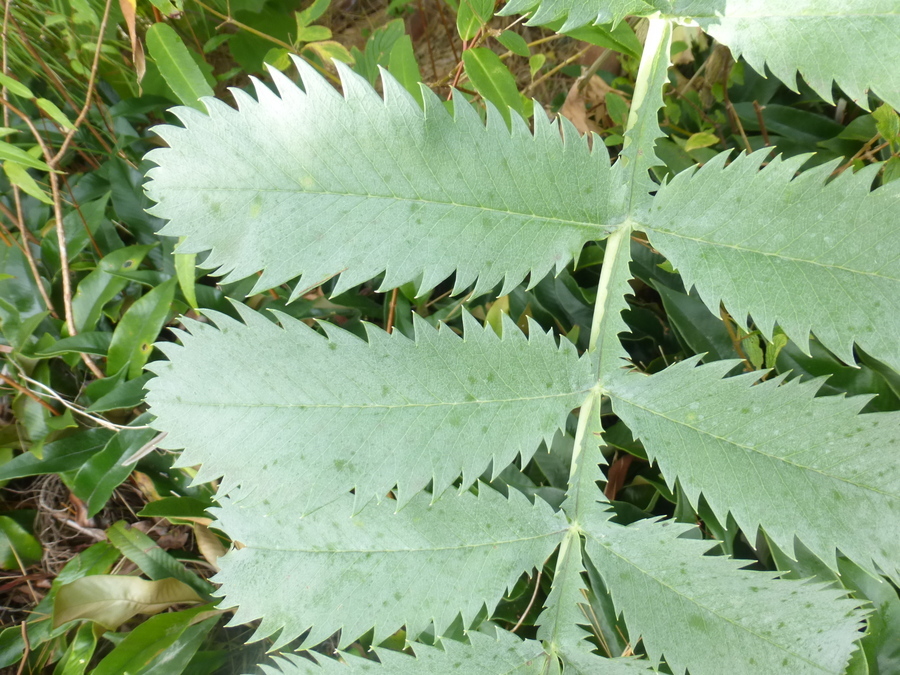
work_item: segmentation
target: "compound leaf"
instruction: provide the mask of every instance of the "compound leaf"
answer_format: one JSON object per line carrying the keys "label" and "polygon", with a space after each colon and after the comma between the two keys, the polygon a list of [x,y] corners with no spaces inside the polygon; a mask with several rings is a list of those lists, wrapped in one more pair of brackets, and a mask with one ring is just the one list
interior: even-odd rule
{"label": "compound leaf", "polygon": [[681,537],[694,526],[668,521],[662,523],[645,519],[627,527],[596,519],[585,525],[587,554],[604,577],[616,608],[622,612],[632,640],[641,636],[652,663],[663,656],[674,674],[682,675],[688,667],[692,675],[720,675],[724,663],[732,675],[757,675],[761,673],[789,673],[793,675],[841,673],[853,650],[863,614],[855,609],[859,603],[845,597],[844,591],[800,581],[777,579],[774,572],[752,572],[739,569],[746,561],[704,555],[713,542]]}
{"label": "compound leaf", "polygon": [[[462,473],[464,487],[469,485],[492,463],[498,473],[520,453],[526,463],[543,439],[548,441],[593,385],[589,358],[579,358],[570,342],[563,340],[559,346],[534,323],[527,339],[507,317],[502,339],[466,314],[464,339],[445,326],[438,331],[416,316],[416,340],[367,326],[368,342],[326,323],[327,338],[294,318],[278,314],[283,328],[247,309],[241,311],[246,324],[211,312],[220,329],[190,321],[181,348],[169,342],[161,346],[171,361],[150,364],[159,377],[150,381],[148,399],[157,418],[155,428],[169,432],[166,447],[187,448],[180,461],[186,465],[203,464],[198,481],[226,476],[219,490],[226,492],[239,481],[245,494],[258,487],[255,497],[288,503],[305,513],[355,488],[359,508],[397,486],[401,504],[432,481],[435,499]],[[268,487],[277,476],[283,488],[270,495]]]}
{"label": "compound leaf", "polygon": [[695,507],[701,493],[722,523],[730,512],[743,530],[752,536],[760,524],[781,549],[793,550],[794,536],[836,570],[836,549],[872,572],[874,563],[895,579],[900,579],[900,541],[895,534],[900,515],[900,412],[858,415],[869,397],[814,397],[822,381],[782,383],[779,377],[751,387],[760,372],[722,379],[736,361],[721,361],[698,367],[694,357],[649,377],[633,374],[622,375],[610,390],[614,409],[642,441],[650,459],[657,461],[672,486],[676,479]]}
{"label": "compound leaf", "polygon": [[564,517],[538,498],[533,506],[520,492],[511,489],[509,499],[481,483],[478,497],[468,492],[429,504],[430,496],[422,492],[397,512],[397,503],[386,500],[353,516],[354,502],[351,494],[301,519],[291,507],[274,508],[266,502],[242,503],[240,489],[234,498],[222,498],[223,508],[215,510],[219,526],[244,546],[218,560],[221,571],[215,578],[228,606],[239,605],[233,623],[238,624],[263,617],[255,637],[264,637],[282,628],[277,642],[282,645],[310,629],[303,642],[317,644],[341,629],[340,645],[347,645],[374,626],[376,644],[405,625],[410,636],[417,636],[433,622],[436,635],[441,636],[459,614],[467,627],[484,604],[491,611],[523,572],[542,565],[561,539],[568,526]]}
{"label": "compound leaf", "polygon": [[806,341],[811,328],[819,340],[849,363],[855,363],[852,348],[854,341],[871,355],[900,369],[900,294],[900,230],[895,223],[900,201],[900,181],[871,191],[876,166],[854,173],[846,171],[827,184],[833,163],[795,175],[807,157],[777,158],[760,170],[768,150],[742,156],[726,167],[727,154],[722,154],[697,171],[684,172],[659,191],[646,216],[650,241],[681,273],[687,288],[693,284],[711,310],[717,314],[720,300],[740,322],[749,313],[770,340],[776,322],[797,341]]}
{"label": "compound leaf", "polygon": [[[340,273],[335,294],[384,272],[383,290],[415,280],[423,292],[455,272],[456,291],[476,282],[476,291],[488,290],[503,281],[505,295],[529,273],[534,284],[553,268],[562,269],[587,240],[601,239],[623,219],[609,212],[609,156],[599,143],[592,152],[569,123],[536,116],[534,133],[514,114],[511,131],[494,107],[490,106],[487,127],[461,95],[456,97],[453,118],[431,91],[423,87],[424,111],[393,77],[383,72],[384,100],[360,77],[338,62],[344,93],[343,97],[307,64],[297,58],[304,91],[275,69],[271,71],[280,95],[257,83],[257,100],[235,89],[238,111],[206,97],[209,117],[187,107],[175,110],[186,127],[163,126],[157,130],[170,145],[147,156],[159,166],[151,170],[146,192],[158,203],[151,212],[170,220],[161,233],[186,238],[178,253],[211,252],[204,265],[233,280],[262,271],[255,288],[263,290],[302,275],[294,296]],[[565,180],[550,179],[564,168]]]}

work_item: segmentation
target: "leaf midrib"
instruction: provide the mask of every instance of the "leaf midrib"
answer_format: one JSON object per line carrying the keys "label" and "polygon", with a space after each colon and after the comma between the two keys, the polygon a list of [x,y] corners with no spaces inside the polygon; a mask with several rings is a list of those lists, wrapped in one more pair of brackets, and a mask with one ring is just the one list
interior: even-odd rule
{"label": "leaf midrib", "polygon": [[617,394],[610,393],[610,398],[616,398],[634,407],[678,425],[688,428],[700,435],[705,436],[757,455],[778,461],[802,471],[816,473],[825,478],[856,487],[861,490],[873,492],[891,499],[897,499],[897,495],[891,493],[870,485],[860,484],[846,478],[830,474],[813,467],[791,462],[788,458],[767,453],[756,447],[742,444],[728,438],[720,436],[681,420],[670,417],[660,412],[636,403]]}
{"label": "leaf midrib", "polygon": [[286,188],[228,187],[207,186],[197,187],[179,185],[169,185],[166,189],[170,191],[189,191],[195,193],[199,191],[206,191],[274,193],[287,193],[318,196],[362,198],[368,200],[389,200],[404,203],[416,203],[433,206],[442,206],[463,209],[472,209],[485,212],[502,214],[506,216],[513,216],[551,223],[561,224],[599,232],[605,235],[610,229],[616,229],[616,225],[605,226],[599,223],[559,218],[512,210],[507,210],[491,207],[447,201],[440,201],[391,195],[381,195],[347,192],[313,191],[304,189],[298,190]]}
{"label": "leaf midrib", "polygon": [[629,566],[637,570],[674,594],[683,598],[695,606],[740,630],[770,644],[780,651],[790,654],[799,660],[805,662],[826,673],[832,672],[820,664],[792,651],[787,647],[776,642],[772,639],[768,638],[749,628],[738,623],[733,619],[720,613],[681,591],[624,556],[603,543],[601,539],[593,535],[589,535],[597,544]]}
{"label": "leaf midrib", "polygon": [[263,552],[279,552],[305,554],[324,554],[328,555],[341,554],[364,554],[368,553],[383,554],[403,554],[432,553],[452,551],[471,550],[481,548],[510,545],[559,536],[568,531],[570,527],[565,527],[561,529],[532,536],[505,540],[495,540],[463,545],[426,548],[380,549],[373,548],[369,549],[333,549],[327,550],[311,549],[279,548],[267,546],[257,546],[243,542],[245,549]]}
{"label": "leaf midrib", "polygon": [[762,251],[743,246],[712,241],[698,237],[692,237],[669,230],[648,227],[649,232],[655,232],[660,234],[698,243],[706,246],[732,249],[741,253],[748,253],[777,259],[796,264],[812,265],[829,270],[836,270],[854,275],[867,276],[894,282],[900,282],[900,277],[891,277],[874,272],[870,272],[854,269],[836,264],[831,264],[775,253]]}
{"label": "leaf midrib", "polygon": [[544,400],[574,396],[589,392],[590,388],[577,390],[549,395],[500,399],[478,399],[471,401],[457,401],[430,403],[384,404],[317,404],[265,403],[261,404],[241,403],[225,403],[178,401],[179,406],[217,407],[224,408],[281,408],[294,409],[298,408],[323,409],[384,409],[407,408],[424,408],[448,406],[482,405],[499,404]]}

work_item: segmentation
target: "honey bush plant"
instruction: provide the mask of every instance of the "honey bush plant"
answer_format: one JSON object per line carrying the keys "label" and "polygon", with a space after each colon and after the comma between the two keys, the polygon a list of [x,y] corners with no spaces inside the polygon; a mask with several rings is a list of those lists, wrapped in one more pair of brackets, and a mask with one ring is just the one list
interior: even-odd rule
{"label": "honey bush plant", "polygon": [[[342,649],[367,633],[375,646],[402,628],[414,654],[378,649],[378,660],[285,653],[268,672],[511,673],[791,673],[872,672],[861,642],[875,631],[870,606],[838,583],[851,576],[889,589],[900,580],[900,418],[896,412],[861,413],[866,397],[817,396],[822,380],[801,381],[692,357],[649,376],[628,362],[620,338],[629,287],[632,236],[646,237],[717,314],[721,303],[746,328],[748,315],[768,340],[779,330],[803,346],[811,335],[852,365],[855,347],[895,371],[900,365],[900,180],[880,185],[878,165],[833,176],[833,161],[800,171],[809,157],[775,158],[768,150],[716,157],[659,185],[651,177],[674,26],[693,21],[757,69],[794,83],[797,72],[828,101],[833,81],[863,106],[869,91],[896,109],[900,102],[900,43],[900,9],[879,0],[798,2],[513,0],[502,13],[529,12],[533,25],[564,21],[563,29],[643,15],[649,21],[621,154],[612,165],[602,142],[589,146],[565,120],[534,115],[533,126],[488,104],[486,121],[459,95],[451,110],[424,86],[422,106],[391,75],[383,74],[383,95],[339,63],[342,93],[298,59],[301,86],[273,70],[277,93],[260,84],[255,98],[236,90],[237,109],[207,98],[208,115],[186,107],[176,111],[184,126],[159,129],[169,147],[153,151],[148,193],[184,253],[209,252],[204,264],[231,281],[259,273],[254,292],[295,280],[294,298],[338,275],[334,294],[382,274],[382,292],[413,282],[421,294],[453,275],[454,292],[508,291],[562,269],[591,241],[605,247],[587,351],[580,353],[568,339],[504,320],[500,332],[466,314],[462,334],[416,319],[414,339],[369,325],[364,339],[329,323],[313,327],[281,313],[274,320],[237,305],[240,318],[208,311],[209,321],[187,320],[179,343],[161,345],[169,360],[153,362],[148,402],[169,448],[185,448],[181,464],[201,466],[197,480],[220,479],[217,526],[242,545],[224,558],[216,581],[237,622],[261,619],[256,637],[275,636],[275,647],[308,648],[334,636]],[[646,518],[625,526],[604,496],[604,416],[623,421],[667,480],[695,508],[781,556],[781,572],[743,569],[749,561],[707,554],[715,545],[691,523]],[[512,462],[524,467],[578,410],[562,508],[511,487],[501,492],[486,484]],[[522,639],[488,620],[515,580],[548,563],[549,589],[530,639]],[[603,658],[585,604],[590,595],[607,598],[639,654]]]}

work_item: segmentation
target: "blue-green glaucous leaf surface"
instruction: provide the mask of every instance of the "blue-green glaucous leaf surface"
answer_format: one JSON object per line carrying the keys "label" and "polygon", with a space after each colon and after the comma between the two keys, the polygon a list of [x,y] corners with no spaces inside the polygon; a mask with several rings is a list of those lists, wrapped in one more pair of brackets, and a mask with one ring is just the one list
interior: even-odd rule
{"label": "blue-green glaucous leaf surface", "polygon": [[900,370],[900,226],[900,181],[871,190],[876,164],[858,172],[845,171],[826,184],[835,162],[796,174],[807,157],[776,158],[760,170],[769,152],[764,150],[738,158],[726,167],[727,152],[695,171],[682,172],[660,190],[642,221],[646,222],[651,243],[681,272],[686,288],[694,285],[710,309],[718,314],[720,300],[740,323],[750,314],[755,323],[770,340],[776,323],[803,348],[811,330],[824,345],[853,364],[853,343]]}
{"label": "blue-green glaucous leaf surface", "polygon": [[[290,316],[278,315],[282,327],[245,308],[242,323],[222,315],[211,314],[219,327],[189,321],[180,346],[169,343],[160,345],[171,360],[152,363],[150,368],[160,376],[147,384],[156,428],[168,432],[164,447],[187,448],[179,461],[186,465],[202,464],[199,481],[225,476],[219,491],[226,492],[239,482],[250,499],[265,498],[305,514],[355,488],[360,508],[373,498],[380,499],[397,484],[401,503],[432,482],[436,497],[462,474],[467,487],[492,463],[497,473],[519,455],[527,462],[542,440],[549,440],[593,384],[590,360],[576,355],[574,346],[564,339],[559,346],[534,323],[528,338],[507,318],[502,339],[466,314],[463,339],[444,326],[439,331],[416,317],[416,340],[368,326],[368,342],[326,323],[327,338]],[[196,382],[216,382],[215,386],[196,387]],[[222,363],[233,364],[223,378]],[[270,490],[274,480],[281,488]]]}
{"label": "blue-green glaucous leaf surface", "polygon": [[150,170],[147,194],[158,203],[151,212],[170,221],[161,233],[186,238],[178,253],[211,251],[204,264],[231,281],[263,271],[255,287],[262,290],[301,276],[295,295],[340,273],[336,293],[384,272],[383,289],[418,279],[419,290],[428,290],[454,272],[457,291],[475,283],[479,292],[503,282],[505,294],[529,273],[534,284],[553,269],[562,269],[588,240],[601,239],[622,219],[609,214],[609,158],[601,142],[591,151],[568,122],[550,122],[545,115],[536,115],[534,133],[513,113],[511,130],[490,105],[487,126],[462,96],[456,97],[454,117],[431,91],[424,88],[425,110],[393,77],[383,72],[384,100],[363,79],[338,62],[345,95],[341,95],[308,65],[297,59],[304,90],[273,69],[278,95],[257,82],[257,100],[234,89],[239,111],[208,97],[209,117],[189,108],[175,108],[185,127],[163,126],[157,130],[170,146],[147,155],[159,167]]}

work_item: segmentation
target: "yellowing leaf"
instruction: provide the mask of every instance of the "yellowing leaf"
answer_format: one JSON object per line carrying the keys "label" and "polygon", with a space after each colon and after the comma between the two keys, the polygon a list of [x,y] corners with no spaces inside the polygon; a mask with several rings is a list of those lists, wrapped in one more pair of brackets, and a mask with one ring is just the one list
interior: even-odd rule
{"label": "yellowing leaf", "polygon": [[687,139],[684,148],[685,151],[689,152],[697,149],[709,147],[719,142],[719,138],[714,133],[707,131],[703,131],[694,134]]}
{"label": "yellowing leaf", "polygon": [[83,577],[61,587],[55,599],[53,621],[55,627],[76,619],[88,619],[110,630],[114,630],[137,614],[155,614],[175,604],[194,604],[203,602],[196,592],[184,583],[173,578],[151,581],[136,577],[113,575],[95,575]]}

